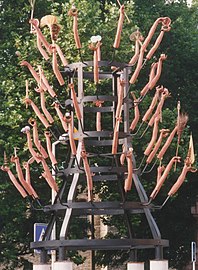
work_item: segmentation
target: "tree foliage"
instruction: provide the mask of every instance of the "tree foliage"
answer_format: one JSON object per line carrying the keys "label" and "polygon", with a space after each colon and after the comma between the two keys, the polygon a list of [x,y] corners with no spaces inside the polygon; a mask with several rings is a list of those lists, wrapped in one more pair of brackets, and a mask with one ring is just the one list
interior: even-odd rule
{"label": "tree foliage", "polygon": [[[188,128],[182,142],[184,146],[188,141],[187,136],[191,129],[196,143],[198,139],[198,135],[196,131],[198,117],[197,108],[197,53],[198,39],[196,22],[197,18],[197,2],[189,9],[185,1],[177,1],[165,4],[164,0],[135,0],[126,2],[126,12],[131,22],[125,21],[122,36],[121,45],[115,56],[118,61],[128,62],[132,55],[134,49],[129,38],[130,34],[138,28],[145,37],[154,21],[161,16],[168,16],[172,19],[171,32],[166,35],[156,55],[157,59],[161,52],[168,54],[168,58],[164,65],[160,82],[171,91],[172,98],[168,100],[163,116],[163,124],[172,128],[177,114],[176,109],[177,100],[181,101],[182,109],[188,113],[190,119]],[[0,19],[1,25],[0,34],[1,38],[0,43],[0,93],[2,101],[0,105],[0,161],[3,165],[3,154],[5,150],[9,157],[13,152],[13,147],[19,147],[19,155],[22,160],[27,160],[29,156],[25,143],[25,139],[20,133],[21,128],[26,125],[29,117],[34,116],[30,109],[26,110],[23,101],[25,94],[25,79],[30,78],[30,73],[19,65],[22,60],[26,60],[34,66],[41,64],[50,82],[57,91],[60,101],[64,103],[67,96],[66,87],[59,87],[51,71],[50,62],[44,61],[36,49],[35,38],[30,32],[30,26],[28,22],[30,17],[31,7],[28,1],[1,0],[0,5]],[[0,237],[0,261],[8,264],[12,260],[13,264],[9,269],[14,269],[19,262],[18,256],[30,252],[29,243],[33,238],[33,222],[38,221],[44,221],[48,218],[32,210],[29,203],[22,200],[4,173],[0,171],[0,214],[2,222]],[[189,244],[193,237],[194,230],[190,231],[186,229],[195,223],[190,214],[190,207],[195,200],[197,183],[193,174],[188,176],[189,183],[185,183],[176,199],[172,201],[161,212],[156,215],[164,238],[170,239],[170,248],[166,255],[170,260],[173,266],[183,267],[189,260]],[[117,1],[105,0],[76,0],[75,3],[79,11],[79,33],[81,38],[83,59],[92,60],[92,54],[88,48],[88,41],[92,35],[102,35],[102,58],[106,60],[112,58],[113,53],[112,46],[116,31],[118,16],[118,8]],[[49,1],[36,0],[34,15],[38,19],[47,14],[56,15],[62,28],[57,42],[60,46],[69,62],[80,61],[79,54],[75,47],[72,31],[72,19],[67,15],[73,1],[66,2],[61,0]],[[141,74],[141,78],[132,90],[138,93],[146,82],[150,65],[153,59],[145,67]],[[127,259],[126,254],[116,254],[112,252],[111,256],[98,257],[103,264],[110,264],[110,258],[122,261]],[[39,180],[40,169],[32,169],[34,184],[41,191],[47,187]],[[137,158],[141,159],[146,142],[134,142],[136,149]],[[137,218],[133,224],[140,235],[146,225],[144,220]],[[156,175],[145,176],[143,180],[146,189],[150,191],[155,183],[150,181]],[[106,223],[111,222],[118,228],[122,236],[126,234],[120,220],[105,220]],[[30,79],[31,89],[31,97],[38,103],[38,96],[33,90],[36,85],[34,81]],[[106,196],[108,190],[112,199],[117,196],[113,186],[110,190],[104,189],[100,196]],[[148,107],[151,97],[148,97],[142,106],[143,111]],[[175,144],[168,154],[167,159],[168,161],[175,151]],[[50,199],[50,190],[43,199],[47,203]],[[175,181],[177,175],[171,175],[169,181]],[[47,98],[48,105],[52,105],[53,99]],[[87,91],[91,90],[91,85],[87,85]],[[49,39],[49,33],[44,29],[45,32]],[[104,81],[102,88],[106,90]],[[150,133],[145,140],[149,140]],[[185,151],[181,154],[186,155]]]}

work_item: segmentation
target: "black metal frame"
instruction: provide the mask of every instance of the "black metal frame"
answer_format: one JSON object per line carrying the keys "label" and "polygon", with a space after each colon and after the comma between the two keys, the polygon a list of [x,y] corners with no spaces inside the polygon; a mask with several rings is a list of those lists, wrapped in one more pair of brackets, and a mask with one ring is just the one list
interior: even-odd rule
{"label": "black metal frame", "polygon": [[[116,92],[117,84],[117,78],[122,70],[125,82],[123,109],[123,128],[119,133],[119,145],[125,144],[126,148],[132,147],[129,126],[129,111],[132,106],[132,101],[129,97],[129,89],[128,78],[130,73],[131,67],[124,63],[111,63],[104,61],[99,61],[99,76],[100,80],[107,79],[112,79],[112,95],[101,95],[97,92],[95,96],[85,96],[83,88],[84,79],[93,80],[93,71],[86,71],[85,69],[93,67],[93,62],[85,62],[73,63],[66,67],[65,72],[69,78],[74,77],[78,80],[78,103],[83,117],[85,112],[91,113],[102,112],[112,112],[112,131],[97,131],[83,130],[84,126],[84,117],[80,124],[78,120],[78,132],[73,135],[78,138],[77,145],[77,153],[76,157],[71,157],[68,167],[61,172],[59,171],[58,175],[63,176],[63,183],[53,205],[48,205],[43,208],[44,212],[51,212],[51,217],[42,242],[31,242],[31,248],[42,250],[41,255],[41,261],[45,260],[45,254],[48,249],[55,249],[59,250],[59,260],[64,259],[65,250],[129,250],[138,249],[155,248],[156,252],[156,259],[163,259],[163,248],[168,246],[168,240],[161,239],[161,235],[158,227],[151,213],[155,208],[152,204],[147,206],[142,203],[149,200],[147,195],[139,179],[138,171],[134,170],[133,175],[133,179],[139,198],[140,202],[132,202],[126,201],[126,197],[123,189],[124,173],[127,173],[127,168],[119,164],[118,158],[121,153],[114,155],[110,153],[90,153],[90,156],[105,156],[111,158],[114,162],[115,166],[101,166],[97,167],[91,166],[91,172],[97,174],[93,177],[93,181],[117,181],[122,200],[118,202],[75,202],[75,196],[77,187],[80,178],[85,180],[85,171],[78,165],[82,163],[80,155],[83,140],[86,146],[98,147],[103,146],[107,147],[112,145],[115,120],[115,114],[117,98]],[[95,215],[119,215],[122,214],[126,222],[128,233],[128,239],[90,239],[68,240],[68,233],[70,220],[72,215],[89,215],[93,217]],[[134,239],[130,219],[130,214],[145,214],[149,226],[152,234],[153,239]],[[58,240],[49,240],[52,230],[57,218],[64,213],[64,217]],[[102,107],[83,107],[84,102],[93,102],[97,100],[112,102],[112,106]],[[67,181],[71,181],[70,189],[64,202],[63,195],[65,196],[65,189]],[[68,99],[65,103],[66,108],[73,105],[72,99]],[[110,70],[105,72],[101,71],[103,67]],[[117,67],[112,73],[111,66]],[[134,165],[136,159],[133,157]],[[91,237],[94,238],[94,232]]]}

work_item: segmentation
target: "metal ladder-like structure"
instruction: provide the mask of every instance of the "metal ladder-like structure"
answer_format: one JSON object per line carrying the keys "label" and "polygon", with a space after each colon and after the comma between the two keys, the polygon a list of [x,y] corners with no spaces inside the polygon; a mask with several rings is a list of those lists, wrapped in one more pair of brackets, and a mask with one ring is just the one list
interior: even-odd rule
{"label": "metal ladder-like structure", "polygon": [[[74,124],[78,130],[73,135],[76,140],[76,155],[71,155],[67,165],[63,170],[58,172],[56,176],[62,176],[63,181],[59,192],[53,204],[44,207],[44,212],[51,213],[51,218],[42,241],[32,242],[30,247],[36,249],[41,249],[41,261],[45,262],[46,258],[47,250],[58,250],[59,260],[65,260],[65,256],[67,250],[128,250],[133,251],[139,249],[155,248],[155,259],[163,259],[163,248],[169,245],[168,240],[162,239],[160,232],[152,214],[155,207],[152,205],[146,205],[143,203],[148,201],[147,195],[139,179],[138,172],[135,168],[135,159],[133,155],[133,188],[136,188],[139,199],[138,201],[127,201],[125,192],[123,187],[127,172],[127,165],[120,165],[120,157],[123,144],[126,150],[132,148],[132,138],[129,128],[129,113],[132,106],[132,101],[129,96],[129,89],[128,78],[132,68],[126,64],[122,63],[103,61],[99,61],[99,77],[100,81],[105,80],[109,81],[111,85],[111,89],[105,89],[106,95],[101,95],[99,85],[92,84],[94,95],[86,95],[85,82],[92,82],[94,76],[93,67],[94,63],[91,61],[70,64],[65,69],[65,75],[73,79],[78,87],[77,94],[78,103],[82,117],[80,121],[76,119]],[[85,215],[93,217],[96,215],[123,215],[128,231],[128,237],[123,239],[97,239],[91,238],[75,239],[69,239],[68,234],[72,216],[83,216]],[[77,187],[81,181],[86,183],[86,176],[82,164],[82,159],[81,155],[82,147],[89,150],[87,150],[89,160],[100,158],[96,166],[91,163],[89,163],[93,181],[93,186],[96,181],[114,182],[118,187],[121,201],[77,201],[76,196]],[[115,126],[115,119],[116,107],[118,99],[117,92],[117,80],[121,75],[125,82],[124,87],[124,97],[122,107],[122,123],[118,134],[118,150],[116,154],[112,154],[113,133]],[[144,214],[146,218],[151,231],[152,239],[138,239],[134,238],[130,216],[136,214]],[[99,111],[102,117],[108,115],[109,130],[95,131],[89,119]],[[51,234],[55,223],[60,216],[63,216],[59,230],[57,228],[58,239],[51,240]],[[72,99],[67,99],[65,103],[66,108],[70,108],[71,115],[75,116],[75,112],[71,110],[74,104]],[[102,106],[96,106],[92,105],[97,101],[104,102]],[[103,159],[102,166],[99,162]],[[69,189],[65,188],[69,184]],[[113,65],[114,69],[110,69]]]}

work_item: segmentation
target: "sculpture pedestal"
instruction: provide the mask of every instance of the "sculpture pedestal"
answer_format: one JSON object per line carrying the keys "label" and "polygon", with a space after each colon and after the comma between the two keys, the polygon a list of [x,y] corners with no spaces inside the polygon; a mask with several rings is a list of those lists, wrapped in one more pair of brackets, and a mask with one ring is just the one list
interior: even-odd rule
{"label": "sculpture pedestal", "polygon": [[166,260],[153,260],[151,261],[150,262],[150,270],[160,270],[158,269],[163,270],[168,270],[168,261]]}
{"label": "sculpture pedestal", "polygon": [[72,262],[64,261],[62,262],[55,262],[54,265],[54,270],[73,270],[73,263]]}
{"label": "sculpture pedestal", "polygon": [[33,270],[51,270],[51,265],[47,264],[37,264],[33,265]]}
{"label": "sculpture pedestal", "polygon": [[144,270],[144,263],[142,262],[129,262],[127,265],[127,270]]}

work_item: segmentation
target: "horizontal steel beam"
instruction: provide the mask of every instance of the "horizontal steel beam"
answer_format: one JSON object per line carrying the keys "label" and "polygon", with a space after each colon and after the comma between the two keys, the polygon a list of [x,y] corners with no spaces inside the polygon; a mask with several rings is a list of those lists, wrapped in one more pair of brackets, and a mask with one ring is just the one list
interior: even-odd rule
{"label": "horizontal steel beam", "polygon": [[169,245],[169,241],[164,239],[103,239],[105,240],[97,239],[81,239],[79,240],[53,240],[49,241],[31,242],[30,247],[33,249],[57,249],[60,247],[65,247],[66,250],[118,250],[143,249],[154,248],[158,246],[168,247]]}

